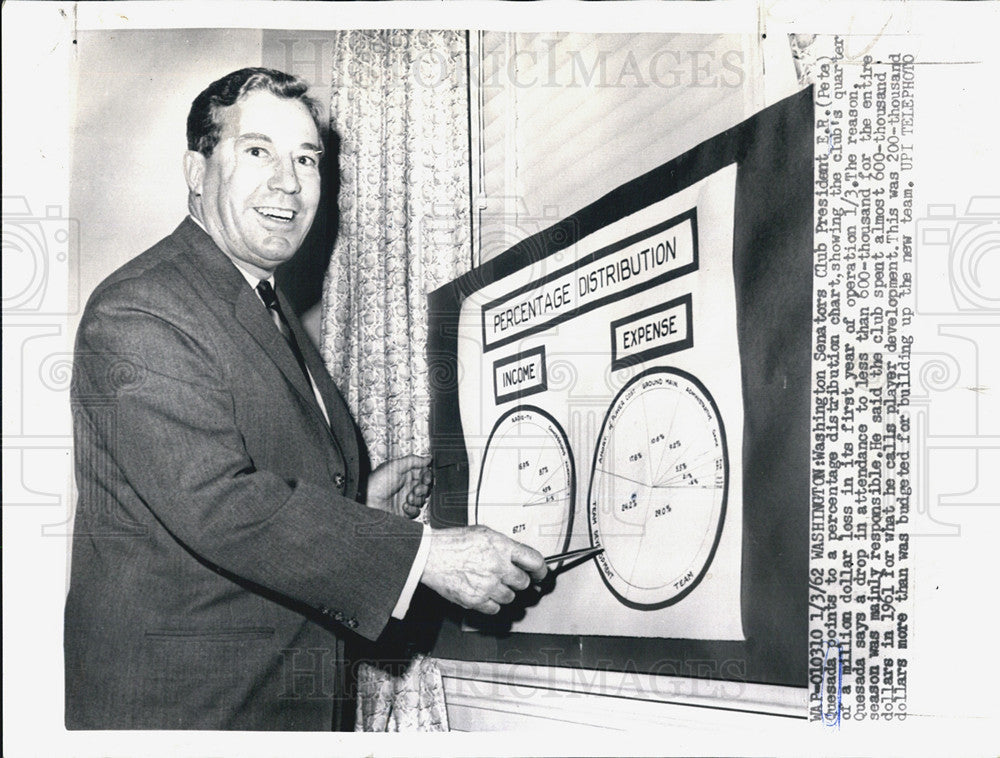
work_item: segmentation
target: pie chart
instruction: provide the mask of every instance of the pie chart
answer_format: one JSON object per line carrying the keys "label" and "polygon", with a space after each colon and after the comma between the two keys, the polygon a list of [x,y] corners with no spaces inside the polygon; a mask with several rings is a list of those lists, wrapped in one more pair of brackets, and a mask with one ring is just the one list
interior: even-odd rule
{"label": "pie chart", "polygon": [[624,606],[651,611],[676,603],[692,591],[704,577],[715,554],[723,529],[729,481],[729,464],[724,426],[714,399],[699,380],[687,372],[667,367],[654,367],[633,378],[620,391],[606,413],[596,444],[588,498],[588,525],[593,545],[606,548],[595,560],[604,584]]}
{"label": "pie chart", "polygon": [[486,445],[477,489],[475,523],[485,525],[511,538],[532,546],[545,556],[565,552],[570,538],[575,495],[575,469],[572,453],[564,430],[550,414],[535,406],[519,406],[506,413],[496,422]]}

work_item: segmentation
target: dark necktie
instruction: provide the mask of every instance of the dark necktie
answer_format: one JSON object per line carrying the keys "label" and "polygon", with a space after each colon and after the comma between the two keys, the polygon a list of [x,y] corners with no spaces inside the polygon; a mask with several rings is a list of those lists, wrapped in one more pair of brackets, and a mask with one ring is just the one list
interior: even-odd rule
{"label": "dark necktie", "polygon": [[280,306],[274,289],[268,280],[261,280],[255,289],[266,307],[277,316],[277,327],[285,339],[292,351],[306,380],[307,386],[312,387],[310,376],[302,353],[296,339]]}

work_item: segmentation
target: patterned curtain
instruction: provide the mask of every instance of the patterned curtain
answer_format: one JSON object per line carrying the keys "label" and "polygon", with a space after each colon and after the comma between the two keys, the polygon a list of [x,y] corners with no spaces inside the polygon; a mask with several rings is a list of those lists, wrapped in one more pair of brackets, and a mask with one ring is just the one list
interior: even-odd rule
{"label": "patterned curtain", "polygon": [[[425,348],[427,332],[427,293],[469,270],[470,260],[468,96],[466,82],[466,42],[464,33],[453,31],[339,31],[334,52],[331,120],[341,139],[340,231],[324,285],[321,349],[328,367],[351,406],[369,448],[373,466],[400,454],[429,452],[429,392]],[[367,663],[359,666],[357,730],[448,730],[440,674],[434,661],[417,657],[399,677]]]}

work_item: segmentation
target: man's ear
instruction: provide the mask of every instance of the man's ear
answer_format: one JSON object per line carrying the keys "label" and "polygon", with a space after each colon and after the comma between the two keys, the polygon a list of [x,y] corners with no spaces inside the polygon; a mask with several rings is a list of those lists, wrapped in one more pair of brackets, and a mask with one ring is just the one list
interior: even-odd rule
{"label": "man's ear", "polygon": [[199,196],[203,193],[203,184],[206,167],[206,157],[201,153],[196,151],[188,150],[184,153],[183,162],[183,168],[186,182],[190,192]]}

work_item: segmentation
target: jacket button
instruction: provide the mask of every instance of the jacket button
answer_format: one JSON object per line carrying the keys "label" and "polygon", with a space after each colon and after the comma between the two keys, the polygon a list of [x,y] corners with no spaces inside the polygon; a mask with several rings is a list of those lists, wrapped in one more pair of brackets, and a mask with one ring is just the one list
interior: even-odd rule
{"label": "jacket button", "polygon": [[354,629],[358,627],[358,623],[356,619],[352,618],[347,620],[346,624],[349,628]]}
{"label": "jacket button", "polygon": [[343,492],[346,482],[345,478],[342,474],[338,473],[334,475],[334,483],[337,488]]}

